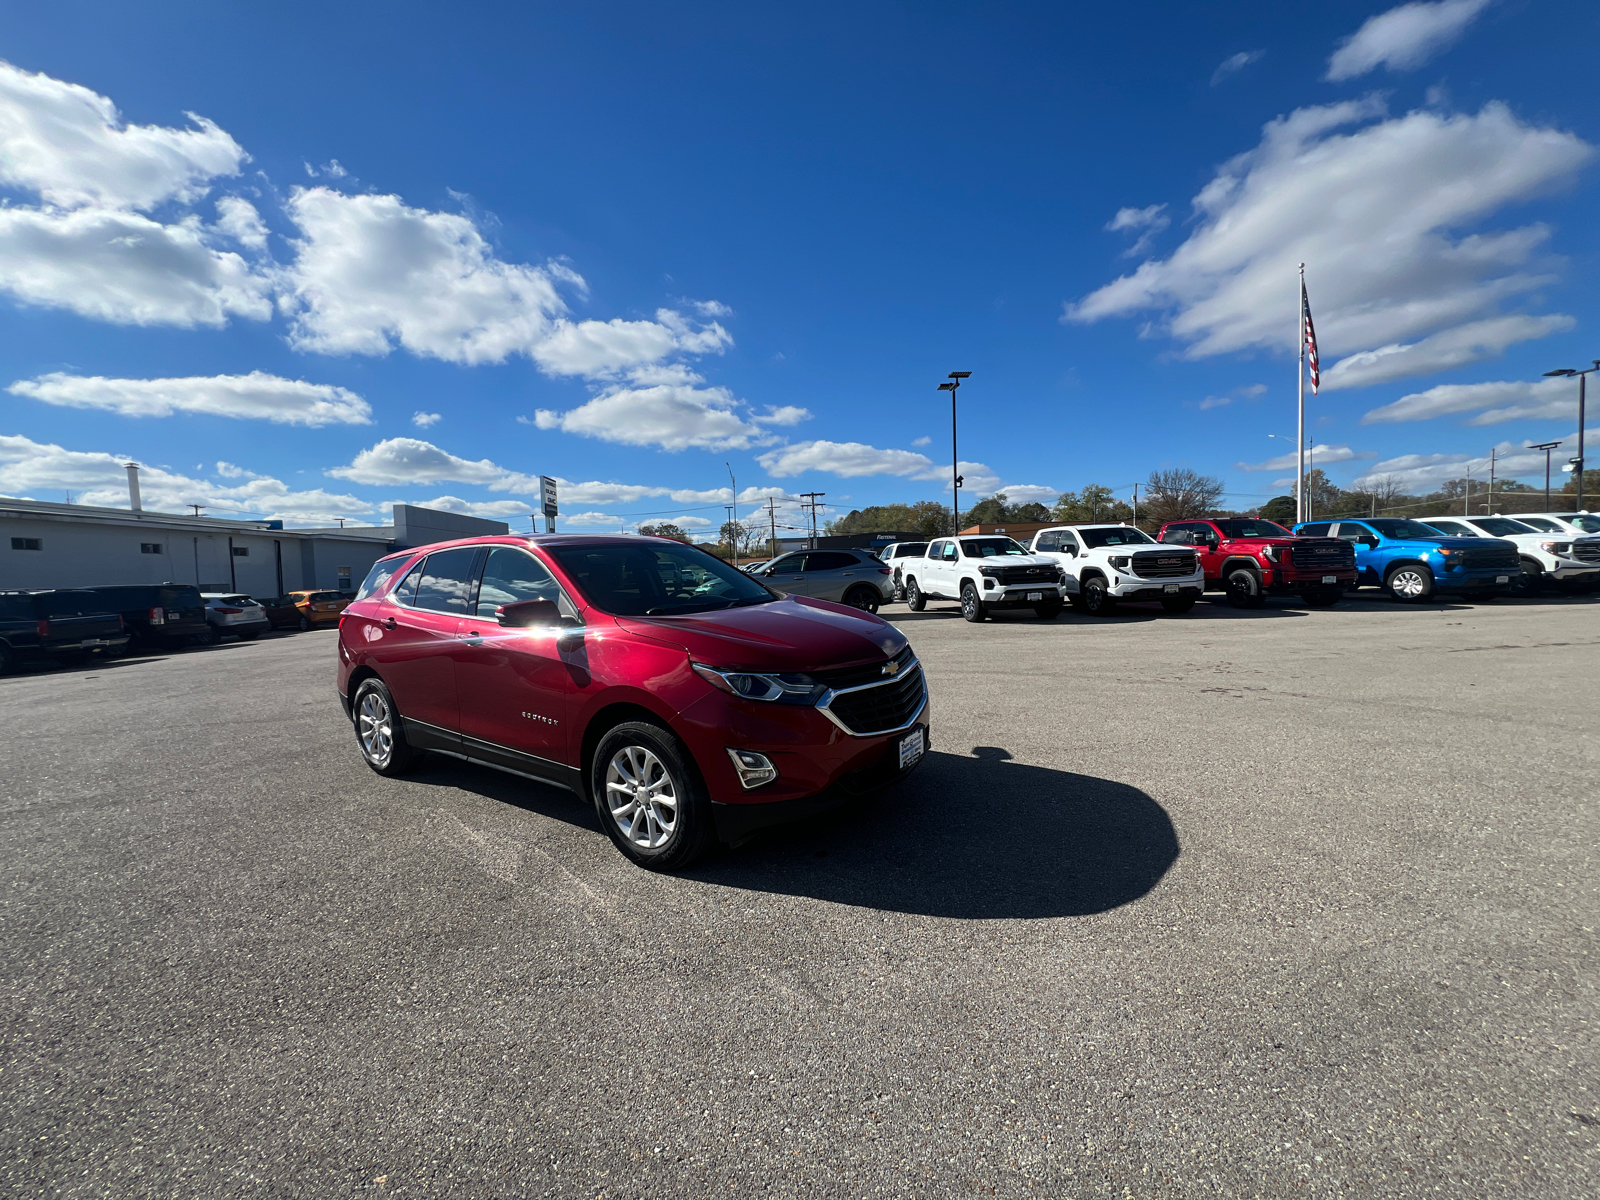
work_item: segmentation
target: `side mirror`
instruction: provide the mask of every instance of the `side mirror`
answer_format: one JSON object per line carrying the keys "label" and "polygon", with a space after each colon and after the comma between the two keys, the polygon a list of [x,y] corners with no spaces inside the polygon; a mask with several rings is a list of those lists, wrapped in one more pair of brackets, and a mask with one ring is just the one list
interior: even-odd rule
{"label": "side mirror", "polygon": [[558,606],[555,601],[546,599],[534,599],[501,606],[495,610],[496,619],[501,626],[511,628],[526,628],[558,625],[561,619]]}

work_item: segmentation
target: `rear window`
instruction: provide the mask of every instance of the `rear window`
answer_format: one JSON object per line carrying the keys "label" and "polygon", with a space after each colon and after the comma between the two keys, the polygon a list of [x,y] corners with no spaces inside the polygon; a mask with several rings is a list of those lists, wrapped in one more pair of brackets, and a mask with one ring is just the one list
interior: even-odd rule
{"label": "rear window", "polygon": [[78,591],[63,590],[46,593],[38,598],[42,615],[50,617],[60,617],[108,613],[108,608],[103,598],[91,591]]}
{"label": "rear window", "polygon": [[30,596],[10,595],[12,596],[0,596],[0,620],[34,620],[33,602]]}
{"label": "rear window", "polygon": [[925,554],[928,543],[916,542],[902,544],[896,548],[894,555],[895,558],[921,556]]}
{"label": "rear window", "polygon": [[339,600],[343,598],[340,592],[334,591],[320,592],[313,593],[309,596],[309,600],[313,602],[329,602]]}

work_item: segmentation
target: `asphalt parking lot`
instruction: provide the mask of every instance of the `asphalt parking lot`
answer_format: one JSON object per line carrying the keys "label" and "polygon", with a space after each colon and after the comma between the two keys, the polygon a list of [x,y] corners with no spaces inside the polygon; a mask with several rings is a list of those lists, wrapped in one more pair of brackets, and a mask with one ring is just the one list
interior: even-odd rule
{"label": "asphalt parking lot", "polygon": [[487,770],[440,761],[404,782],[379,779],[360,760],[333,693],[332,631],[3,679],[4,1013],[0,1180],[13,1196],[893,1197],[898,1196],[1593,1196],[1600,1193],[1597,961],[1600,597],[1525,602],[1404,608],[1364,597],[1321,612],[1276,603],[1250,614],[1205,601],[1189,614],[962,623],[951,606],[884,612],[911,635],[933,686],[933,751],[909,784],[856,810],[751,843],[676,878],[632,868],[574,798]]}

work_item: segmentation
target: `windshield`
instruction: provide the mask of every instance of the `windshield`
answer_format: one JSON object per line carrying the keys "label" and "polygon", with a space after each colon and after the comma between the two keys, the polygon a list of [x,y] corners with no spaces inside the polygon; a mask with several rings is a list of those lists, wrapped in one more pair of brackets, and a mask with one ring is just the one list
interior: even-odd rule
{"label": "windshield", "polygon": [[1008,537],[987,538],[963,540],[961,544],[965,557],[984,558],[1002,555],[1024,555],[1028,553],[1020,544]]}
{"label": "windshield", "polygon": [[1600,517],[1588,514],[1577,514],[1564,518],[1571,524],[1586,533],[1600,533]]}
{"label": "windshield", "polygon": [[1538,532],[1531,527],[1520,521],[1498,517],[1473,518],[1471,523],[1492,536],[1509,536]]}
{"label": "windshield", "polygon": [[1131,526],[1116,526],[1081,529],[1077,531],[1087,547],[1096,548],[1111,546],[1154,544],[1152,540],[1141,531]]}
{"label": "windshield", "polygon": [[1527,516],[1517,518],[1520,522],[1527,525],[1536,531],[1543,532],[1562,532],[1561,527],[1554,522],[1543,518]]}
{"label": "windshield", "polygon": [[[1385,537],[1400,539],[1436,539],[1445,536],[1423,523],[1403,519],[1371,519],[1363,523]],[[1341,534],[1348,531],[1341,525]]]}
{"label": "windshield", "polygon": [[1262,520],[1244,520],[1222,519],[1214,522],[1225,538],[1236,539],[1289,537],[1293,536],[1287,529],[1270,521]]}
{"label": "windshield", "polygon": [[678,615],[769,602],[778,597],[755,579],[712,555],[679,543],[642,541],[638,544],[571,545],[550,548],[552,554],[593,605],[605,612],[620,616]]}

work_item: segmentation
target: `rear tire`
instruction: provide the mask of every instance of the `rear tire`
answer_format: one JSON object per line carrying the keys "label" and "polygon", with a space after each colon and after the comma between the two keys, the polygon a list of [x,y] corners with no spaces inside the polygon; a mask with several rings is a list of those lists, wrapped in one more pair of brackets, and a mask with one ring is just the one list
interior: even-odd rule
{"label": "rear tire", "polygon": [[905,587],[906,602],[910,610],[914,612],[921,612],[925,610],[926,604],[926,598],[914,577],[907,579]]}
{"label": "rear tire", "polygon": [[590,766],[590,786],[599,820],[619,850],[637,865],[656,871],[676,871],[691,865],[712,843],[715,835],[709,801],[689,753],[676,736],[667,729],[651,722],[629,721],[614,727],[601,738]]}
{"label": "rear tire", "polygon": [[865,586],[857,586],[845,595],[843,602],[847,605],[874,614],[879,610],[880,597],[876,590]]}
{"label": "rear tire", "polygon": [[312,628],[310,620],[306,616],[301,616],[298,621],[298,629],[302,632],[307,632]]}
{"label": "rear tire", "polygon": [[1393,600],[1402,603],[1421,603],[1431,598],[1434,591],[1434,577],[1430,568],[1421,564],[1403,564],[1388,572],[1383,585]]}
{"label": "rear tire", "polygon": [[1195,606],[1196,598],[1192,596],[1181,596],[1179,597],[1163,597],[1160,602],[1162,607],[1167,614],[1180,615],[1188,612]]}
{"label": "rear tire", "polygon": [[1513,581],[1511,594],[1524,597],[1534,597],[1544,590],[1547,581],[1541,564],[1524,559],[1521,563],[1521,574]]}
{"label": "rear tire", "polygon": [[967,622],[976,623],[984,621],[986,616],[984,607],[973,584],[968,581],[961,586],[961,609],[963,617]]}
{"label": "rear tire", "polygon": [[1234,607],[1242,609],[1258,609],[1266,603],[1259,576],[1254,571],[1244,567],[1237,567],[1230,570],[1223,581],[1230,604]]}
{"label": "rear tire", "polygon": [[402,775],[415,765],[420,755],[405,739],[402,720],[389,690],[381,680],[370,677],[359,686],[351,708],[353,725],[362,757],[370,768],[380,775],[391,777]]}
{"label": "rear tire", "polygon": [[1114,615],[1117,611],[1117,600],[1110,592],[1106,582],[1098,576],[1092,576],[1080,582],[1081,589],[1078,599],[1081,610],[1095,616],[1106,617]]}
{"label": "rear tire", "polygon": [[1331,589],[1323,589],[1306,592],[1302,596],[1304,603],[1311,607],[1329,607],[1339,602],[1343,597],[1343,592],[1339,589],[1333,588]]}

